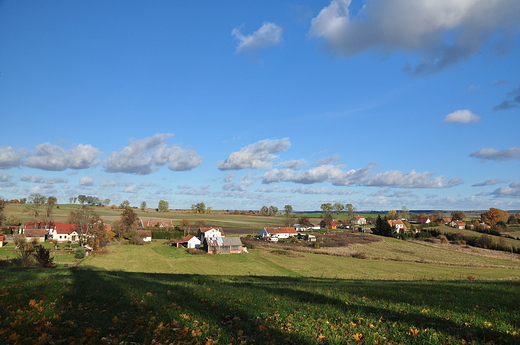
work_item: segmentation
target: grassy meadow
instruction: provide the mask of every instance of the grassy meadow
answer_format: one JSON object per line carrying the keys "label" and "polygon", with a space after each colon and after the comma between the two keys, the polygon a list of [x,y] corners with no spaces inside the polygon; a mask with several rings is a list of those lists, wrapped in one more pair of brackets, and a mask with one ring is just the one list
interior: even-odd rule
{"label": "grassy meadow", "polygon": [[[377,239],[377,241],[354,241],[346,246],[314,248],[283,243],[268,243],[258,240],[249,241],[248,254],[220,255],[190,254],[184,249],[167,246],[160,239],[142,246],[114,243],[73,266],[73,253],[63,250],[51,252],[56,261],[72,264],[53,269],[33,268],[0,268],[0,344],[303,344],[520,344],[520,256],[434,241],[405,241],[366,234],[353,234]],[[282,221],[281,217],[244,216],[220,214],[199,215],[177,211],[159,214],[152,211],[138,214],[141,218],[205,220],[208,224],[256,229]],[[66,221],[66,215],[78,205],[61,205],[54,221]],[[108,222],[119,217],[120,211],[101,207],[99,212]],[[0,261],[16,256],[11,244],[0,249]],[[7,214],[15,206],[15,213],[22,205],[8,205]]]}

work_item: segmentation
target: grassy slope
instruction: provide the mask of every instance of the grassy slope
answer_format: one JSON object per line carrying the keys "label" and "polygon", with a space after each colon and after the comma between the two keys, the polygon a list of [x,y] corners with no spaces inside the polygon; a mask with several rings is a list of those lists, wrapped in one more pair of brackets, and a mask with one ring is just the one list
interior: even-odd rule
{"label": "grassy slope", "polygon": [[517,344],[520,340],[518,297],[519,281],[486,282],[480,281],[370,281],[296,277],[260,276],[229,276],[134,273],[120,271],[17,269],[4,269],[0,279],[0,344],[46,344],[50,343],[79,344],[208,344],[357,344],[495,344],[502,343]]}
{"label": "grassy slope", "polygon": [[[399,257],[401,261],[360,259],[305,253],[294,253],[295,255],[281,255],[270,249],[249,249],[250,254],[234,255],[191,255],[180,249],[164,246],[160,240],[144,246],[114,245],[109,248],[110,254],[91,257],[85,263],[88,267],[100,270],[119,270],[131,272],[163,273],[213,275],[262,276],[316,277],[350,279],[416,280],[421,279],[465,279],[469,274],[479,279],[501,279],[520,278],[520,261],[489,258],[430,247],[419,244],[389,239],[371,245],[359,246],[360,251],[367,253],[367,257],[386,258]],[[403,260],[415,261],[416,257],[412,252],[419,253],[421,262],[408,262]]]}

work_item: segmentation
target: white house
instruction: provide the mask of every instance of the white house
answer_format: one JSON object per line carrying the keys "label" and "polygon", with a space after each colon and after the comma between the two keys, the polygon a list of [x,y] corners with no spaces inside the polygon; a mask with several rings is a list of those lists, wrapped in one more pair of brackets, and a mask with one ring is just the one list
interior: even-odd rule
{"label": "white house", "polygon": [[290,227],[266,227],[261,231],[260,235],[262,238],[267,237],[287,238],[296,236],[297,232],[294,228]]}
{"label": "white house", "polygon": [[200,248],[201,244],[201,241],[196,237],[192,235],[188,235],[183,238],[184,239],[174,241],[175,245],[179,248]]}
{"label": "white house", "polygon": [[200,243],[204,242],[204,239],[211,237],[223,237],[225,236],[222,230],[222,228],[218,227],[206,227],[202,228],[199,228],[197,235],[197,238],[202,242]]}
{"label": "white house", "polygon": [[407,230],[406,226],[402,220],[387,220],[391,227],[392,226],[396,228],[397,233],[403,233]]}
{"label": "white house", "polygon": [[152,240],[152,231],[150,230],[137,230],[139,236],[142,238],[144,242],[151,242]]}
{"label": "white house", "polygon": [[363,216],[355,216],[352,222],[355,225],[366,225],[367,223],[366,218]]}

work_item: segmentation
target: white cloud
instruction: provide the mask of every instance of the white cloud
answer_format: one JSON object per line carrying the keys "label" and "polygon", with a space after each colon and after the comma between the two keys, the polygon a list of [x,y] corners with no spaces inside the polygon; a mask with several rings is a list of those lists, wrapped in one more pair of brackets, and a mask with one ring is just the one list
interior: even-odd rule
{"label": "white cloud", "polygon": [[254,181],[243,181],[239,183],[229,183],[225,184],[222,188],[222,190],[235,191],[246,191],[248,187],[254,184]]}
{"label": "white cloud", "polygon": [[93,186],[94,182],[94,177],[85,176],[80,179],[79,184],[82,186]]}
{"label": "white cloud", "polygon": [[485,182],[473,184],[472,187],[486,186],[490,186],[495,185],[501,183],[502,183],[506,182],[499,179],[491,179],[486,181]]}
{"label": "white cloud", "polygon": [[372,166],[372,164],[362,168],[355,170],[354,169],[346,171],[342,169],[342,165],[325,164],[310,169],[306,171],[296,171],[289,169],[274,169],[265,173],[262,177],[262,183],[266,184],[284,182],[289,182],[305,184],[311,184],[325,182],[329,182],[337,186],[350,186],[360,184],[367,176]]}
{"label": "white cloud", "polygon": [[8,169],[14,167],[18,167],[22,165],[23,160],[27,154],[26,150],[18,148],[14,148],[10,146],[0,146],[0,169]]}
{"label": "white cloud", "polygon": [[354,16],[349,12],[350,0],[333,0],[327,7],[323,8],[317,17],[312,20],[309,36],[324,38],[330,51],[341,56],[348,57],[360,54],[372,50],[378,50],[385,53],[404,52],[416,53],[422,57],[422,61],[412,69],[414,74],[425,74],[437,72],[464,60],[481,50],[482,46],[495,38],[502,43],[512,37],[510,33],[518,30],[520,10],[517,0],[499,0],[495,1],[483,0],[375,0],[367,2],[359,13]]}
{"label": "white cloud", "polygon": [[492,148],[484,148],[474,152],[470,153],[471,157],[479,158],[483,160],[487,160],[504,161],[514,159],[520,159],[520,147],[512,147],[502,150],[496,150]]}
{"label": "white cloud", "polygon": [[36,148],[36,153],[29,155],[23,165],[33,168],[52,171],[62,171],[68,169],[84,169],[96,166],[98,162],[97,158],[101,153],[98,149],[88,144],[87,145],[79,144],[75,146],[70,150],[66,150],[58,146],[52,145],[49,142],[40,144]]}
{"label": "white cloud", "polygon": [[507,186],[497,189],[491,193],[496,197],[499,197],[516,198],[520,197],[520,181],[515,181]]}
{"label": "white cloud", "polygon": [[118,185],[118,182],[114,180],[103,180],[99,185],[102,187],[113,187]]}
{"label": "white cloud", "polygon": [[288,188],[283,191],[298,194],[313,194],[336,195],[350,195],[362,193],[360,191],[356,191],[344,189],[339,189],[335,190],[327,188],[328,187],[315,188],[303,186],[302,187],[296,188]]}
{"label": "white cloud", "polygon": [[282,28],[273,23],[265,22],[260,28],[251,35],[244,36],[238,28],[233,29],[231,33],[239,43],[236,49],[236,53],[247,52],[256,52],[260,49],[265,48],[276,45],[280,43],[282,39]]}
{"label": "white cloud", "polygon": [[480,117],[476,115],[469,110],[467,109],[463,109],[465,110],[458,110],[449,114],[445,116],[442,122],[447,123],[471,123],[478,122],[480,121]]}
{"label": "white cloud", "polygon": [[464,182],[459,178],[454,178],[446,182],[447,178],[443,176],[434,177],[430,172],[419,173],[413,170],[409,173],[405,173],[397,170],[387,171],[388,172],[374,174],[369,177],[364,183],[365,186],[383,186],[401,188],[447,188],[456,186],[461,184]]}
{"label": "white cloud", "polygon": [[45,178],[43,176],[39,175],[33,175],[35,176],[27,175],[22,175],[19,177],[20,181],[26,182],[37,183],[43,183],[45,182]]}
{"label": "white cloud", "polygon": [[125,188],[124,188],[123,192],[126,193],[137,193],[137,192],[139,189],[140,188],[136,185],[132,185],[130,186],[129,186]]}
{"label": "white cloud", "polygon": [[145,175],[150,174],[157,170],[162,166],[169,163],[168,168],[175,171],[183,171],[190,170],[198,166],[202,163],[201,157],[196,156],[196,152],[191,150],[184,149],[177,145],[171,146],[166,146],[165,141],[173,136],[173,134],[158,134],[142,140],[130,139],[130,145],[118,152],[114,152],[103,162],[103,166],[107,172],[114,173],[128,173],[140,175]]}
{"label": "white cloud", "polygon": [[4,187],[3,188],[7,187],[11,187],[16,186],[16,182],[12,181],[13,174],[11,173],[4,173],[0,172],[0,187]]}
{"label": "white cloud", "polygon": [[285,139],[273,140],[266,139],[247,146],[236,152],[233,152],[225,161],[221,161],[217,164],[217,168],[222,171],[225,170],[238,170],[247,168],[254,169],[262,169],[269,168],[274,160],[279,157],[274,154],[287,150],[291,145],[288,138],[283,138]]}

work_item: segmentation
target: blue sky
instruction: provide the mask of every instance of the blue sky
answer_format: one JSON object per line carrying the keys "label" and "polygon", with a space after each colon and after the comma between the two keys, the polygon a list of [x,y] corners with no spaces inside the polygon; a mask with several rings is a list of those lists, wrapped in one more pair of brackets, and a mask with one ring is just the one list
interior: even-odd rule
{"label": "blue sky", "polygon": [[292,205],[295,211],[316,210],[324,203],[351,203],[359,210],[419,209],[468,210],[489,208],[520,209],[520,11],[518,0],[488,0],[256,1],[4,1],[0,2],[0,111],[3,129],[0,138],[0,196],[7,199],[28,197],[32,193],[56,196],[60,203],[80,194],[109,198],[116,205],[127,199],[134,207],[146,200],[148,207],[156,207],[159,200],[167,200],[172,208],[188,208],[199,201],[214,209],[259,209],[264,205]]}

